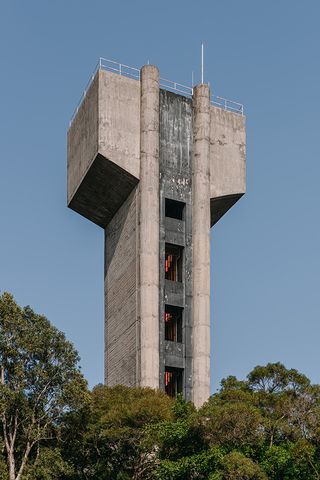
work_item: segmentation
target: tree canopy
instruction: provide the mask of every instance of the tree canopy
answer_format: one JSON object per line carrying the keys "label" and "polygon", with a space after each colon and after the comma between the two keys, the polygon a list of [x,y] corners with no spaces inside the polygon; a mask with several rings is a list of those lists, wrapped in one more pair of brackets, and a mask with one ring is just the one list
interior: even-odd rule
{"label": "tree canopy", "polygon": [[0,480],[127,480],[132,479],[163,480],[320,480],[320,386],[311,384],[307,377],[294,369],[287,369],[282,363],[272,363],[254,368],[243,381],[231,376],[222,380],[220,389],[198,410],[179,396],[174,400],[158,390],[147,388],[131,388],[119,385],[111,388],[99,384],[90,392],[78,366],[79,357],[71,343],[44,317],[35,313],[30,307],[20,308],[11,295],[5,293],[0,298]]}
{"label": "tree canopy", "polygon": [[30,307],[20,308],[9,293],[4,293],[0,298],[0,421],[2,429],[3,450],[10,480],[19,480],[25,476],[27,464],[30,471],[32,465],[38,468],[45,455],[53,457],[58,452],[40,450],[40,444],[44,445],[57,436],[59,424],[66,412],[74,410],[88,398],[86,383],[78,367],[79,357],[72,344],[44,316],[36,314]]}
{"label": "tree canopy", "polygon": [[[112,388],[100,386],[92,392],[92,401],[85,421],[81,420],[82,430],[69,428],[68,444],[72,445],[73,432],[77,431],[77,445],[81,445],[82,451],[77,446],[77,452],[65,450],[67,461],[81,466],[73,479],[128,479],[187,480],[191,479],[232,480],[320,480],[320,404],[319,400],[320,387],[312,384],[304,375],[279,363],[275,363],[264,366],[256,366],[244,381],[231,376],[222,381],[220,391],[210,397],[206,403],[198,410],[180,397],[174,400],[167,398],[163,393],[145,389],[132,389],[120,386]],[[82,466],[81,459],[75,460],[78,452],[84,461]]]}

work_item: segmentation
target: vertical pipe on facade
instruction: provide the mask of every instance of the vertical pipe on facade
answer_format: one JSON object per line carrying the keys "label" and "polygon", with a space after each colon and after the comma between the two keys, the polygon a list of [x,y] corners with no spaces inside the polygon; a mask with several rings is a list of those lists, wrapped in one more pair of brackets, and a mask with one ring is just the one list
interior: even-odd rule
{"label": "vertical pipe on facade", "polygon": [[139,256],[140,278],[140,337],[141,341],[140,360],[140,385],[159,388],[159,71],[155,66],[145,65],[141,70],[140,148],[140,181],[139,186],[140,208],[140,247]]}
{"label": "vertical pipe on facade", "polygon": [[210,156],[210,87],[204,83],[195,87],[193,93],[193,147],[192,170],[192,180],[193,204],[192,208],[193,270],[193,371],[193,401],[197,407],[201,406],[208,398],[210,394]]}

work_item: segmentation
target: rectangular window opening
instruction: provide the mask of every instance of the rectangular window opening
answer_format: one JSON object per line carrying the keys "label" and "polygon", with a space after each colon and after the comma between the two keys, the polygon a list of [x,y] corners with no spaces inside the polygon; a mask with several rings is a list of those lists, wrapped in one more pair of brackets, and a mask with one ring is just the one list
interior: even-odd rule
{"label": "rectangular window opening", "polygon": [[169,367],[165,367],[165,390],[166,394],[172,397],[176,397],[177,395],[178,394],[183,392],[183,369]]}
{"label": "rectangular window opening", "polygon": [[182,202],[169,199],[165,199],[165,216],[168,217],[180,220],[184,220],[184,213],[185,203]]}
{"label": "rectangular window opening", "polygon": [[178,282],[182,282],[182,273],[183,251],[183,247],[170,244],[165,244],[165,279]]}
{"label": "rectangular window opening", "polygon": [[165,340],[176,342],[182,342],[182,329],[183,309],[180,307],[165,305]]}

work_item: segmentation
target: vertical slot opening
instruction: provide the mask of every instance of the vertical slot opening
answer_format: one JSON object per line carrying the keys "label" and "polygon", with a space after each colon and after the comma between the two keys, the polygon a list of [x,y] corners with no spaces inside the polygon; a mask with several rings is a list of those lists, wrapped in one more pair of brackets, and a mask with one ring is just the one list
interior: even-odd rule
{"label": "vertical slot opening", "polygon": [[182,282],[182,273],[183,251],[183,247],[170,244],[165,244],[165,279],[178,282]]}
{"label": "vertical slot opening", "polygon": [[183,309],[180,307],[165,305],[165,340],[176,342],[182,342],[182,329]]}
{"label": "vertical slot opening", "polygon": [[165,216],[168,217],[180,220],[184,220],[184,213],[185,203],[178,201],[169,199],[165,199]]}
{"label": "vertical slot opening", "polygon": [[178,393],[182,393],[183,389],[183,369],[176,368],[170,367],[166,367],[165,370],[165,391],[168,395],[172,397],[176,397]]}

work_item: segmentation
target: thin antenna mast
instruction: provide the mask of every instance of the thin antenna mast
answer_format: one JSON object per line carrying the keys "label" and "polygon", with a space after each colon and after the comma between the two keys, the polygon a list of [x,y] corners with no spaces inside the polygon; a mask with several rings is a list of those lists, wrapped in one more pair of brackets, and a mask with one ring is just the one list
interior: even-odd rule
{"label": "thin antenna mast", "polygon": [[201,82],[203,85],[204,81],[204,45],[202,42],[201,49]]}

